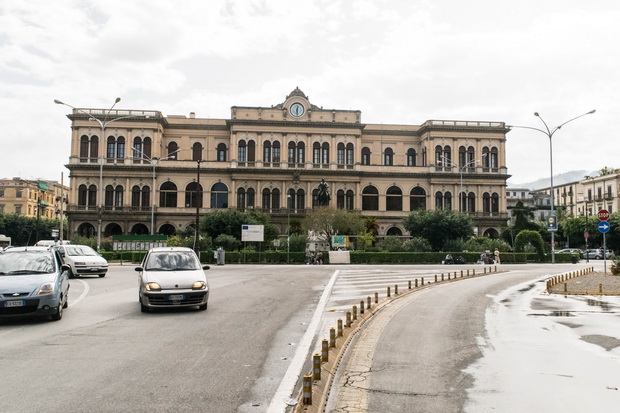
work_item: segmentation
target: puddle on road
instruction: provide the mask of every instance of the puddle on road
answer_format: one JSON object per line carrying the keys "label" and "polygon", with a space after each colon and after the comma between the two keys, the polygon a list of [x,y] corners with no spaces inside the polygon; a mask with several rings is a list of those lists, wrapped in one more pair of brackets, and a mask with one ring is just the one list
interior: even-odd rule
{"label": "puddle on road", "polygon": [[587,299],[586,303],[590,306],[599,307],[604,311],[606,312],[610,311],[610,304],[604,301],[597,300],[595,299]]}
{"label": "puddle on road", "polygon": [[552,311],[548,313],[536,313],[528,314],[528,316],[533,316],[537,317],[541,316],[558,317],[573,317],[576,315],[569,311]]}

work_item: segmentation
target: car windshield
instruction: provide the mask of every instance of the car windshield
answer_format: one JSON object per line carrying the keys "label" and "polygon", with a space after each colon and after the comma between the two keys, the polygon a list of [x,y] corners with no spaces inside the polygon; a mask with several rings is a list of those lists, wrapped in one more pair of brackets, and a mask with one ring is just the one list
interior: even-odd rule
{"label": "car windshield", "polygon": [[0,254],[0,276],[2,276],[36,274],[48,274],[54,272],[55,268],[52,256],[48,251],[20,251],[18,252],[6,252]]}
{"label": "car windshield", "polygon": [[70,256],[96,256],[98,255],[96,251],[95,251],[91,248],[87,246],[64,246],[67,255]]}
{"label": "car windshield", "polygon": [[192,251],[164,251],[162,252],[153,252],[149,254],[145,266],[145,270],[156,271],[173,271],[196,270],[201,268],[194,252]]}

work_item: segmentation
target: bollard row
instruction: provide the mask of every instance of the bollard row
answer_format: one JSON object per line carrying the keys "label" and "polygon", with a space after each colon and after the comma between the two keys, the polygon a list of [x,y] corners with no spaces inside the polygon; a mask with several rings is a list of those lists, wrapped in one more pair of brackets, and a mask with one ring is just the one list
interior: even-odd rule
{"label": "bollard row", "polygon": [[547,279],[546,283],[546,287],[548,291],[554,286],[560,284],[564,284],[564,291],[567,291],[567,286],[566,281],[589,274],[594,271],[594,267],[587,267],[587,268],[579,270],[572,271],[567,273],[557,275]]}
{"label": "bollard row", "polygon": [[[371,296],[367,296],[366,300],[360,300],[359,305],[359,314],[357,305],[353,305],[351,311],[345,312],[346,318],[344,324],[342,319],[338,319],[336,328],[329,328],[329,340],[323,339],[321,343],[321,353],[312,355],[312,373],[308,375],[303,375],[302,394],[302,405],[313,405],[312,389],[313,383],[322,380],[322,364],[329,363],[329,355],[330,349],[337,348],[337,339],[344,336],[345,328],[349,329],[353,327],[355,322],[363,319],[364,315],[371,312],[373,299]],[[408,290],[425,286],[425,277],[420,277],[408,282]],[[442,273],[440,277],[441,281],[457,279],[459,273],[455,271],[452,273]],[[389,285],[386,290],[386,299],[392,298],[392,290]],[[393,293],[394,297],[398,296],[399,292],[398,284],[395,283]],[[460,270],[460,277],[470,276],[470,271],[468,268],[465,275],[464,270]],[[374,303],[379,304],[379,292],[374,292]],[[435,283],[439,282],[439,275],[434,275]],[[472,269],[471,276],[477,275],[475,269]],[[493,271],[497,273],[497,266]],[[488,273],[492,272],[489,266]],[[483,274],[487,273],[486,267]]]}

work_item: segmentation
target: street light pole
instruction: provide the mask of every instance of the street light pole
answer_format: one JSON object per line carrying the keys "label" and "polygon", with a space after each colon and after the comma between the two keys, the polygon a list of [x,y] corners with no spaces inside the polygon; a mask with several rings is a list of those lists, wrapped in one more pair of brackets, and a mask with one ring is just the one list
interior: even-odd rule
{"label": "street light pole", "polygon": [[143,159],[152,165],[152,184],[151,221],[151,227],[150,234],[155,236],[155,227],[154,216],[156,205],[156,166],[160,161],[164,160],[175,159],[174,154],[178,153],[182,149],[178,149],[170,154],[163,158],[151,158],[138,149],[132,148],[133,152],[139,152],[142,159]]}
{"label": "street light pole", "polygon": [[97,208],[98,214],[97,237],[97,250],[99,253],[101,246],[102,218],[103,210],[103,167],[104,159],[103,155],[105,136],[105,129],[110,123],[129,118],[138,118],[142,117],[147,118],[150,116],[136,115],[131,115],[119,117],[107,120],[107,118],[117,103],[121,101],[121,97],[117,97],[112,105],[108,110],[104,112],[102,119],[100,119],[92,114],[56,99],[54,99],[54,103],[72,108],[74,111],[88,116],[90,120],[98,123],[101,130],[101,146],[100,155],[98,158],[100,167],[99,174],[99,179],[98,204]]}
{"label": "street light pole", "polygon": [[[507,125],[507,128],[521,128],[534,130],[545,134],[549,139],[549,146],[550,150],[549,154],[550,158],[550,216],[555,217],[554,200],[553,169],[553,150],[552,141],[553,135],[565,125],[568,123],[587,115],[594,114],[597,110],[592,110],[568,120],[551,130],[548,125],[540,115],[538,112],[534,112],[534,116],[538,117],[544,125],[544,129],[524,126],[511,126]],[[551,230],[551,248],[552,264],[555,264],[555,253],[554,249],[555,239],[555,230]]]}
{"label": "street light pole", "polygon": [[289,193],[287,196],[287,263],[289,263],[290,255],[290,218],[291,200],[291,196]]}
{"label": "street light pole", "polygon": [[203,192],[200,185],[200,162],[207,162],[204,160],[197,160],[197,185],[196,190],[197,194],[196,205],[195,227],[195,231],[194,250],[200,259],[199,231],[200,208],[203,198]]}

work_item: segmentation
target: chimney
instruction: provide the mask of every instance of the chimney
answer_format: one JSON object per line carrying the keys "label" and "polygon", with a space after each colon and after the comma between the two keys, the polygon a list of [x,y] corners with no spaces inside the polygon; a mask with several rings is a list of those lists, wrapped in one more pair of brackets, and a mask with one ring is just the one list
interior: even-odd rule
{"label": "chimney", "polygon": [[190,119],[195,119],[195,112],[190,112],[190,116],[189,114]]}

